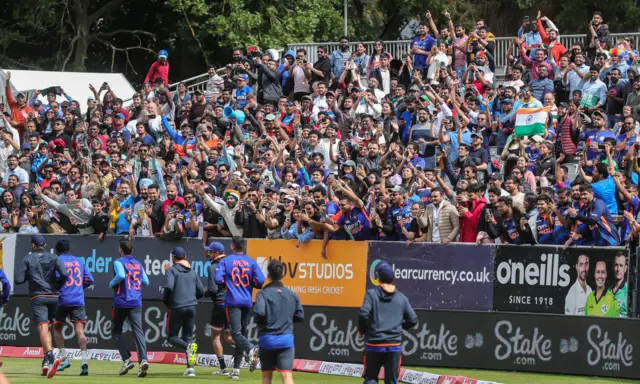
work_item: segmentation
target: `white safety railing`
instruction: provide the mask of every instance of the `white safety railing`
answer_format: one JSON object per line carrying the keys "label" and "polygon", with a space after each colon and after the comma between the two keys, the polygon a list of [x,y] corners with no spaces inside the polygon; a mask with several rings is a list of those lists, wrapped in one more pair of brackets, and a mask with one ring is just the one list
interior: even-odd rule
{"label": "white safety railing", "polygon": [[[339,49],[339,42],[321,42],[319,43],[293,43],[288,45],[284,52],[290,49],[295,51],[301,48],[305,49],[307,53],[307,61],[312,62],[317,61],[317,48],[321,46],[327,47],[329,53]],[[496,62],[496,73],[504,73],[504,68],[507,62],[506,54],[513,37],[497,37],[494,55]],[[412,40],[398,40],[392,41],[386,40],[384,44],[385,51],[392,55],[393,58],[400,59],[402,55],[410,52]],[[204,90],[206,86],[207,74],[205,73],[182,81],[187,87],[190,93],[197,89]],[[585,34],[573,34],[571,35],[561,35],[560,41],[564,46],[568,48],[576,42],[585,42]],[[640,38],[640,32],[634,32],[630,33],[612,33],[611,37],[614,43],[618,39],[626,37],[631,37],[634,42],[634,49],[638,49]],[[367,53],[373,52],[376,41],[363,41]],[[350,42],[350,50],[353,52],[359,41]],[[169,85],[172,92],[176,90],[179,83]],[[219,70],[219,74],[224,73],[224,68]]]}

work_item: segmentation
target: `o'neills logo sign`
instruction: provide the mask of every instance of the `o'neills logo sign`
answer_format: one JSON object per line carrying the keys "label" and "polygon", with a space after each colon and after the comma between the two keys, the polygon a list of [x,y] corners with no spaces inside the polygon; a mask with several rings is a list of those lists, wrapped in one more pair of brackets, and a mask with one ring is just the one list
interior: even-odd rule
{"label": "o'neills logo sign", "polygon": [[611,338],[608,331],[603,331],[599,325],[595,324],[589,327],[587,331],[587,341],[590,347],[587,353],[587,360],[589,365],[597,367],[604,371],[619,371],[624,368],[633,366],[633,347],[624,336],[622,332],[612,333]]}
{"label": "o'neills logo sign", "polygon": [[537,286],[556,286],[567,287],[570,282],[570,277],[569,273],[570,267],[568,264],[559,264],[560,258],[558,254],[542,254],[540,257],[540,262],[528,262],[530,263],[516,262],[511,260],[500,262],[496,269],[496,278],[500,284],[524,285]]}

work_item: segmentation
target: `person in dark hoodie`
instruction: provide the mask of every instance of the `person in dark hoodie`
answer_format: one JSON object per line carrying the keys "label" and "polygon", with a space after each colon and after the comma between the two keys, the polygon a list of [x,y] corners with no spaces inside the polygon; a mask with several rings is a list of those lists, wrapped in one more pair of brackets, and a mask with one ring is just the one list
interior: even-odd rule
{"label": "person in dark hoodie", "polygon": [[[197,359],[197,346],[193,333],[195,326],[197,300],[204,297],[204,288],[198,274],[192,269],[187,257],[186,251],[181,247],[175,247],[171,253],[173,264],[166,272],[166,282],[164,288],[163,302],[169,309],[166,322],[168,342],[174,346],[186,351],[187,361],[187,369],[183,376],[195,377],[194,367]],[[181,328],[182,332],[179,337]]]}
{"label": "person in dark hoodie", "polygon": [[411,328],[417,324],[417,316],[405,295],[398,291],[393,283],[394,277],[394,270],[386,261],[382,261],[375,267],[375,275],[378,282],[378,286],[367,291],[360,312],[358,326],[358,336],[365,339],[366,343],[365,352],[364,375],[364,384],[371,384],[378,383],[378,378],[381,367],[385,368],[385,384],[397,383],[400,370],[402,350],[402,338],[403,330]]}
{"label": "person in dark hoodie", "polygon": [[284,264],[277,259],[273,259],[268,263],[267,270],[271,282],[262,289],[257,295],[253,311],[259,331],[259,358],[261,363],[262,377],[262,383],[272,384],[273,371],[278,370],[283,384],[293,384],[294,343],[293,324],[302,322],[304,318],[304,311],[297,294],[285,287],[281,281],[284,276]]}
{"label": "person in dark hoodie", "polygon": [[262,76],[259,80],[262,91],[262,96],[264,101],[271,101],[276,106],[282,95],[282,87],[280,81],[281,76],[277,69],[277,61],[271,58],[267,60],[264,64],[261,59],[257,58],[255,60],[256,65],[261,69]]}
{"label": "person in dark hoodie", "polygon": [[[230,373],[227,367],[224,358],[223,348],[220,337],[223,330],[228,327],[226,315],[225,298],[225,287],[216,283],[215,280],[216,271],[222,259],[226,256],[224,246],[218,242],[211,242],[208,246],[204,247],[207,258],[210,262],[208,269],[207,289],[205,291],[205,296],[210,297],[214,304],[212,308],[210,322],[212,342],[213,342],[213,350],[218,359],[219,365],[219,370],[213,373],[219,376],[229,376]],[[233,344],[230,332],[225,332],[225,339],[228,344]]]}
{"label": "person in dark hoodie", "polygon": [[32,252],[23,258],[22,265],[17,271],[15,281],[17,286],[28,282],[34,321],[36,325],[44,354],[44,360],[42,366],[42,375],[51,378],[55,375],[61,362],[60,358],[54,358],[52,338],[48,325],[53,322],[58,305],[58,291],[67,278],[68,274],[62,262],[58,256],[45,250],[46,243],[44,237],[37,235],[31,236]]}

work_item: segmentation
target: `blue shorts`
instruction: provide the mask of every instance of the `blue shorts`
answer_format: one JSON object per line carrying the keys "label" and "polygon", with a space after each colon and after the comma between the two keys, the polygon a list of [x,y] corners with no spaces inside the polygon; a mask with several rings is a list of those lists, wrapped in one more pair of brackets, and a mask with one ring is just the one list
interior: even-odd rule
{"label": "blue shorts", "polygon": [[37,326],[44,324],[48,324],[54,322],[56,313],[58,306],[58,296],[36,296],[31,299],[31,304],[34,321]]}
{"label": "blue shorts", "polygon": [[293,367],[295,352],[295,347],[269,350],[260,348],[259,353],[259,357],[261,364],[261,370],[267,372],[276,370],[280,372],[292,371]]}
{"label": "blue shorts", "polygon": [[221,331],[226,328],[228,328],[228,325],[226,313],[226,306],[216,303],[215,302],[212,308],[210,321],[209,323],[212,329],[216,331]]}
{"label": "blue shorts", "polygon": [[67,318],[70,318],[72,323],[85,323],[87,318],[85,308],[84,306],[74,306],[72,307],[59,305],[56,311],[55,318],[55,324],[64,324]]}

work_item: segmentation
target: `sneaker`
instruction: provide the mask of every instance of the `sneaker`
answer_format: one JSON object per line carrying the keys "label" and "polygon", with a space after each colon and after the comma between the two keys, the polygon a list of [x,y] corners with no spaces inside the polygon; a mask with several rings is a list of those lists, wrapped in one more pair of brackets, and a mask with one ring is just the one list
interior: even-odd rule
{"label": "sneaker", "polygon": [[49,366],[49,369],[47,374],[47,378],[53,378],[56,374],[59,367],[61,363],[61,360],[58,358],[56,358],[53,363]]}
{"label": "sneaker", "polygon": [[219,369],[216,371],[212,372],[212,375],[219,376],[229,376],[230,373],[228,368],[224,368],[226,369]]}
{"label": "sneaker", "polygon": [[197,360],[197,354],[198,346],[196,342],[188,344],[187,348],[186,353],[188,364],[189,366],[193,366],[196,364]]}
{"label": "sneaker", "polygon": [[47,376],[49,369],[49,365],[45,363],[42,367],[42,372],[41,376]]}
{"label": "sneaker", "polygon": [[240,370],[238,369],[233,369],[230,375],[230,379],[233,380],[239,380],[240,378]]}
{"label": "sneaker", "polygon": [[248,360],[249,367],[249,371],[251,372],[255,371],[256,368],[259,360],[259,348],[257,347],[249,351]]}
{"label": "sneaker", "polygon": [[64,358],[66,359],[63,359],[59,367],[58,366],[58,371],[61,372],[70,367],[71,365],[69,359]]}
{"label": "sneaker", "polygon": [[83,361],[81,365],[81,369],[80,376],[88,376],[89,371],[88,370],[88,363],[85,361]]}
{"label": "sneaker", "polygon": [[196,377],[194,368],[187,368],[184,373],[183,376],[192,377]]}
{"label": "sneaker", "polygon": [[147,360],[145,359],[146,360],[142,360],[139,366],[138,375],[138,377],[142,378],[147,376],[147,372],[149,367],[149,364]]}
{"label": "sneaker", "polygon": [[128,359],[124,361],[119,373],[119,375],[126,375],[129,371],[135,367],[134,363],[129,359]]}

